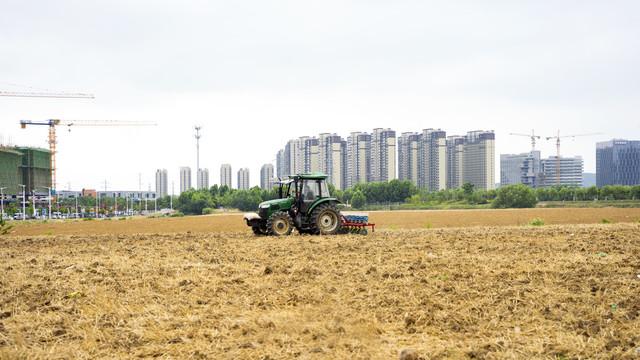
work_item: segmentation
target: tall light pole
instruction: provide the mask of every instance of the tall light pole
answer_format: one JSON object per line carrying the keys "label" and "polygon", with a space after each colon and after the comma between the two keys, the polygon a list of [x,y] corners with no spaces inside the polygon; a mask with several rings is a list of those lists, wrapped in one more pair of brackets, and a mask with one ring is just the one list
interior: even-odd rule
{"label": "tall light pole", "polygon": [[203,126],[199,125],[195,126],[196,134],[195,136],[197,145],[197,169],[196,174],[197,178],[196,181],[198,190],[200,188],[202,184],[200,182],[200,176],[199,157],[199,140],[201,136],[200,132],[199,131],[203,128],[201,127]]}
{"label": "tall light pole", "polygon": [[3,190],[8,187],[0,187],[0,203],[1,213],[4,218],[5,211],[4,213],[4,197]]}
{"label": "tall light pole", "polygon": [[15,184],[23,187],[23,208],[22,217],[24,221],[26,218],[26,208],[25,204],[26,198],[26,185],[20,184]]}

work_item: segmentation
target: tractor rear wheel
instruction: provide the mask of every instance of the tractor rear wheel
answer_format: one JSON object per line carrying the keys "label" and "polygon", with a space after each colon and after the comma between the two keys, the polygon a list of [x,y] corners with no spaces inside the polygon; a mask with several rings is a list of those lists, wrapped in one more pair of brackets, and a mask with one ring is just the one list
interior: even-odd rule
{"label": "tractor rear wheel", "polygon": [[340,213],[332,204],[325,203],[317,206],[313,211],[310,217],[310,225],[311,229],[314,234],[329,235],[333,235],[339,233],[342,226],[342,222]]}
{"label": "tractor rear wheel", "polygon": [[281,236],[288,235],[292,232],[293,228],[293,221],[291,217],[288,213],[283,211],[279,211],[270,216],[267,222],[267,230],[269,235],[277,236]]}

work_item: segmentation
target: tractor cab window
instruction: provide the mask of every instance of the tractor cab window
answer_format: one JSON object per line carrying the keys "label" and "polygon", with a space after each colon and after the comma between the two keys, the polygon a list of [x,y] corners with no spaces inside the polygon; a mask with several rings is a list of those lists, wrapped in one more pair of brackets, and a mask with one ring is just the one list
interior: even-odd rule
{"label": "tractor cab window", "polygon": [[304,180],[302,185],[302,194],[305,201],[314,201],[320,198],[320,194],[321,194],[318,180]]}
{"label": "tractor cab window", "polygon": [[319,195],[323,198],[331,197],[330,196],[330,194],[327,183],[326,181],[320,181],[321,194]]}

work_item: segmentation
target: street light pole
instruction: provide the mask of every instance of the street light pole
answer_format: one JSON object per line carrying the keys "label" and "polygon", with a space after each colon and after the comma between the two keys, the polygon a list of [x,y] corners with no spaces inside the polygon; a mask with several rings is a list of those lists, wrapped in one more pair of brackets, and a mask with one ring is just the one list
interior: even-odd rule
{"label": "street light pole", "polygon": [[22,217],[24,221],[26,218],[26,208],[25,204],[26,198],[26,185],[20,184],[15,184],[23,187],[23,208]]}
{"label": "street light pole", "polygon": [[4,218],[5,211],[4,213],[4,197],[3,190],[8,187],[0,187],[0,203],[1,213]]}
{"label": "street light pole", "polygon": [[51,208],[51,188],[49,187],[43,187],[45,186],[41,187],[44,188],[48,189],[49,196],[48,197],[48,217],[50,221],[52,219]]}

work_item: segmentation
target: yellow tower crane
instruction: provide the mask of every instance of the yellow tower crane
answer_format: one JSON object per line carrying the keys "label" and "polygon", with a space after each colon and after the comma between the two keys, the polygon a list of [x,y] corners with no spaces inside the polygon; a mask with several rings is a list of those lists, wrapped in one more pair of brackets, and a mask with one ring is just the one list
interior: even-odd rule
{"label": "yellow tower crane", "polygon": [[154,126],[158,124],[151,122],[133,121],[111,120],[70,120],[51,119],[43,121],[20,120],[21,128],[25,129],[27,125],[45,125],[49,127],[49,138],[48,140],[50,152],[51,180],[51,193],[55,198],[56,190],[56,142],[56,126],[108,126]]}
{"label": "yellow tower crane", "polygon": [[545,137],[546,140],[555,139],[556,139],[557,153],[557,171],[556,175],[557,179],[557,185],[561,184],[560,183],[560,139],[563,138],[573,137],[599,135],[604,133],[589,133],[585,134],[567,135],[560,136],[560,130],[558,130],[558,134],[555,136],[549,137]]}

